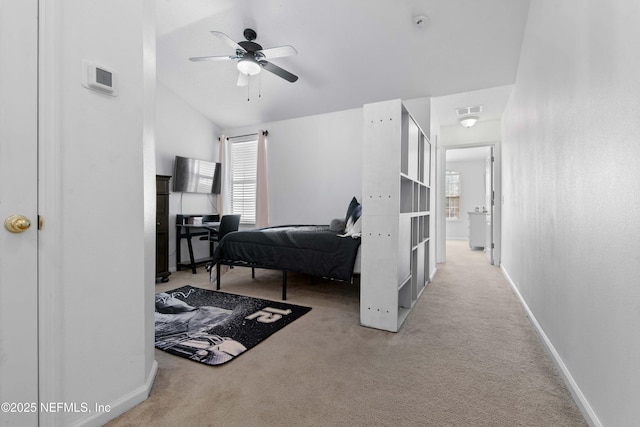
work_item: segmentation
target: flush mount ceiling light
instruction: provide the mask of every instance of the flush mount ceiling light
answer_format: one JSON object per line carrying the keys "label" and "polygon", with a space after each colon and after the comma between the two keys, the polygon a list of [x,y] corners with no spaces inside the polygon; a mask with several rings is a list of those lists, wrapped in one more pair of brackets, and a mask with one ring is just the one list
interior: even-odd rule
{"label": "flush mount ceiling light", "polygon": [[237,64],[237,69],[242,73],[248,76],[251,76],[259,73],[261,68],[259,64],[254,60],[247,58],[239,60]]}
{"label": "flush mount ceiling light", "polygon": [[461,125],[467,128],[474,126],[479,119],[479,115],[478,117],[477,114],[481,113],[483,109],[483,105],[477,105],[473,106],[460,107],[456,108],[456,114]]}
{"label": "flush mount ceiling light", "polygon": [[459,119],[460,124],[465,127],[469,128],[475,125],[479,118],[478,116],[467,116]]}

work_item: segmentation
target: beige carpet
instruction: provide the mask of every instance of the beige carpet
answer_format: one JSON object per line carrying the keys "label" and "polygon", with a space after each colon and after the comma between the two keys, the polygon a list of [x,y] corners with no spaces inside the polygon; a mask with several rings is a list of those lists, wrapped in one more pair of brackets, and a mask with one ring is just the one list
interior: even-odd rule
{"label": "beige carpet", "polygon": [[[156,350],[159,371],[149,399],[112,422],[109,426],[404,426],[581,426],[586,425],[499,268],[489,265],[482,252],[469,250],[465,242],[447,242],[447,263],[438,265],[437,277],[427,288],[399,332],[395,334],[359,326],[358,286],[320,280],[312,285],[306,276],[289,274],[289,303],[312,306],[312,311],[230,363],[219,367],[210,367]],[[251,279],[250,269],[234,268],[222,277],[223,291],[276,300],[280,298],[280,272],[257,270],[255,280]],[[156,285],[157,292],[188,285],[212,288],[203,269],[196,275],[186,272],[173,273],[168,283]]]}

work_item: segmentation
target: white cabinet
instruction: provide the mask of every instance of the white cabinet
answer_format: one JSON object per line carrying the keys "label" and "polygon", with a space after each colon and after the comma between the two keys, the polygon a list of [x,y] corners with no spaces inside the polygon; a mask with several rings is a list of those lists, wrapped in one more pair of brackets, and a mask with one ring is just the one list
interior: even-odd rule
{"label": "white cabinet", "polygon": [[469,248],[478,247],[484,248],[486,245],[486,232],[487,212],[468,212],[469,220]]}
{"label": "white cabinet", "polygon": [[434,243],[432,239],[435,221],[431,213],[434,195],[431,187],[433,172],[432,162],[434,148],[425,134],[399,100],[364,105],[363,154],[362,239],[361,252],[361,325],[396,332],[400,327],[435,271]]}

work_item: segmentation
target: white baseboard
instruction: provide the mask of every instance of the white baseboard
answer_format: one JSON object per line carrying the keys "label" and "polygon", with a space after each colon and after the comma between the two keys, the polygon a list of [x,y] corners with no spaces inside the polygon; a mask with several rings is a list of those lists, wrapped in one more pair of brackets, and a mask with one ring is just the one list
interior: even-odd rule
{"label": "white baseboard", "polygon": [[429,276],[429,282],[432,282],[437,272],[437,267],[434,267]]}
{"label": "white baseboard", "polygon": [[79,427],[100,427],[131,409],[148,398],[151,389],[157,373],[158,367],[157,361],[154,360],[151,370],[146,380],[144,385],[113,402],[109,406],[109,411],[96,413],[87,418],[83,419],[74,426]]}
{"label": "white baseboard", "polygon": [[601,423],[584,395],[573,378],[569,370],[540,325],[505,268],[502,264],[500,267],[502,271],[527,314],[531,323],[538,334],[547,352],[551,357],[561,376],[583,416],[588,424],[593,427],[603,427]]}

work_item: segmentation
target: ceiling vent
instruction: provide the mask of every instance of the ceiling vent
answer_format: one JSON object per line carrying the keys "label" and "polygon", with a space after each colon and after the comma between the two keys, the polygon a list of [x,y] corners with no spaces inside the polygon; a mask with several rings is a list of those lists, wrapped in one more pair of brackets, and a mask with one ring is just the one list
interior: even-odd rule
{"label": "ceiling vent", "polygon": [[483,111],[482,110],[483,108],[482,104],[477,106],[456,108],[456,112],[458,116],[463,116],[471,114],[478,114]]}

